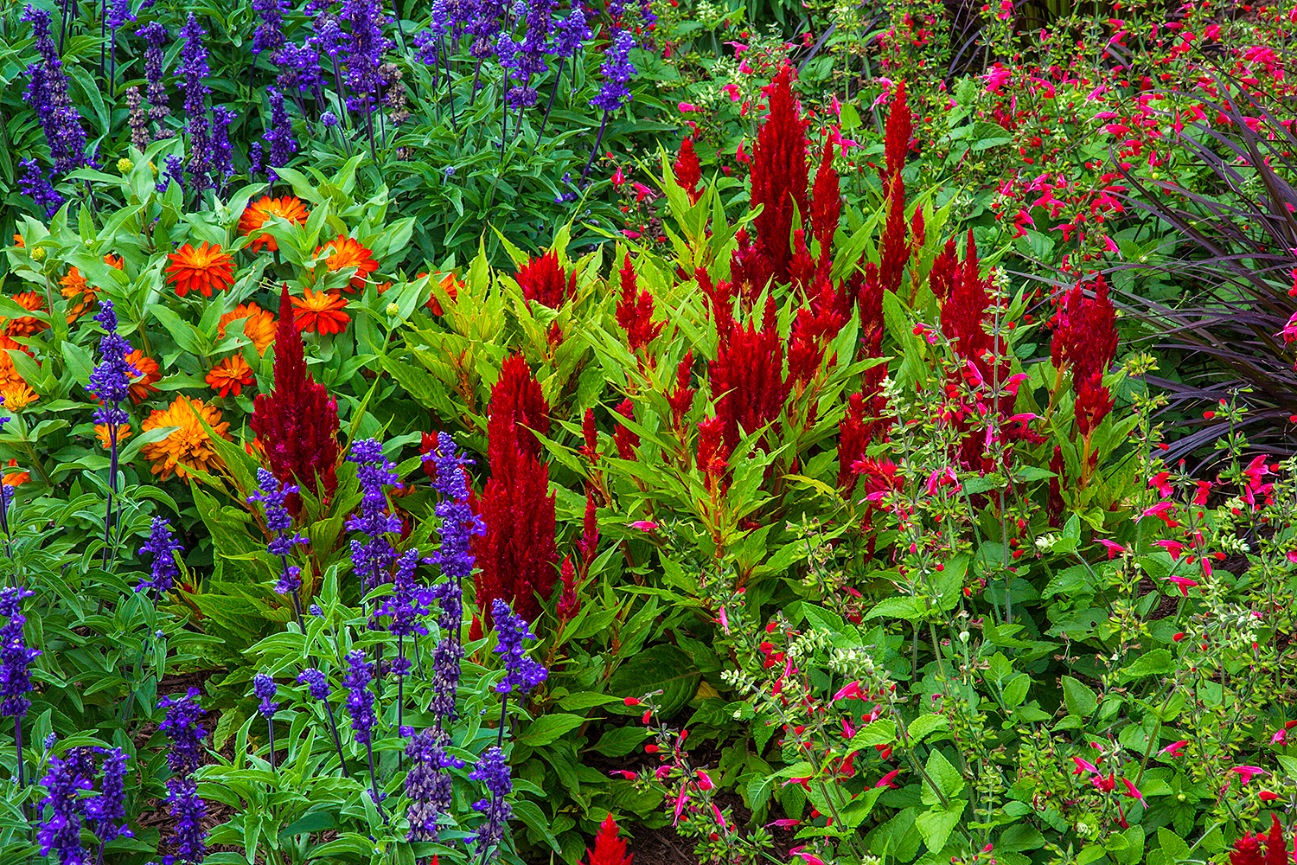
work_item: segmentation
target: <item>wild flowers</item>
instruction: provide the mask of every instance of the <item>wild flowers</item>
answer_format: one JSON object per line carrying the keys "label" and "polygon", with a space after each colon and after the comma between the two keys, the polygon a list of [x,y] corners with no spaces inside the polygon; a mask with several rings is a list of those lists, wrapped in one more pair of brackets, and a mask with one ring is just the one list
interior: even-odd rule
{"label": "wild flowers", "polygon": [[233,284],[233,258],[222,250],[220,245],[203,242],[196,248],[187,242],[174,253],[167,255],[171,263],[166,271],[168,282],[174,285],[178,297],[183,297],[191,291],[197,290],[205,297],[212,297],[214,291],[226,291]]}
{"label": "wild flowers", "polygon": [[202,762],[204,741],[208,733],[201,723],[206,714],[199,701],[199,691],[191,686],[183,696],[168,696],[159,701],[158,707],[167,711],[160,728],[171,741],[167,761],[173,775],[167,782],[167,800],[174,823],[170,842],[178,862],[200,863],[206,854],[206,831],[202,826],[207,804],[197,795],[197,784],[193,774]]}

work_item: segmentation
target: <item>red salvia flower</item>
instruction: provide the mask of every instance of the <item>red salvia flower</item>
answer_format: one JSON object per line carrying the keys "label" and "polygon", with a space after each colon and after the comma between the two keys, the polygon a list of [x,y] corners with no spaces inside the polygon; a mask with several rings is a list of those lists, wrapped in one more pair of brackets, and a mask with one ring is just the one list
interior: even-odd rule
{"label": "red salvia flower", "polygon": [[[618,423],[614,431],[614,440],[620,458],[626,460],[635,460],[636,452],[640,442],[639,436],[623,424]],[[616,413],[629,420],[634,420],[634,406],[632,400],[627,398],[616,407]]]}
{"label": "red salvia flower", "polygon": [[633,855],[627,853],[626,842],[619,838],[619,831],[616,823],[610,813],[602,823],[596,836],[593,849],[587,849],[587,856],[585,865],[632,865]]}
{"label": "red salvia flower", "polygon": [[546,434],[549,428],[548,407],[526,363],[518,354],[507,359],[492,393],[488,409],[488,458],[491,476],[477,505],[486,531],[474,539],[473,551],[480,570],[475,576],[476,600],[489,627],[491,604],[497,597],[511,603],[515,612],[533,623],[541,611],[536,596],[548,598],[558,577],[555,538],[555,496],[549,492],[548,468],[539,460],[540,444],[534,433]]}
{"label": "red salvia flower", "polygon": [[[286,285],[282,291],[275,346],[274,387],[270,392],[256,395],[249,425],[265,452],[272,472],[281,483],[295,483],[325,501],[336,491],[336,467],[339,453],[336,438],[340,425],[336,400],[307,371],[301,334],[296,328],[289,293]],[[302,503],[296,494],[285,502],[293,514],[299,515]]]}
{"label": "red salvia flower", "polygon": [[620,301],[616,308],[616,316],[618,323],[627,334],[627,341],[632,353],[637,353],[646,348],[661,332],[664,326],[663,322],[653,323],[654,303],[652,295],[647,291],[638,291],[637,276],[627,253],[620,273],[622,294]]}
{"label": "red salvia flower", "polygon": [[738,443],[741,430],[752,432],[778,419],[790,391],[790,382],[783,374],[784,350],[776,326],[774,300],[768,297],[764,320],[760,330],[754,324],[746,327],[734,326],[721,338],[716,360],[709,365],[709,376],[718,414],[724,424],[726,445],[732,450]]}
{"label": "red salvia flower", "polygon": [[704,190],[699,185],[701,181],[701,165],[695,151],[693,139],[687,136],[682,142],[673,166],[673,171],[677,183],[687,194],[691,203],[697,203]]}
{"label": "red salvia flower", "polygon": [[904,270],[910,258],[909,230],[906,223],[904,193],[904,187],[898,175],[891,181],[888,199],[888,213],[881,243],[879,275],[883,289],[896,293],[900,287]]}
{"label": "red salvia flower", "polygon": [[1230,865],[1266,865],[1266,858],[1263,852],[1264,835],[1252,835],[1248,834],[1236,841],[1229,855]]}
{"label": "red salvia flower", "polygon": [[885,126],[885,162],[879,173],[885,190],[889,190],[893,178],[899,177],[904,166],[912,145],[913,119],[906,97],[905,82],[900,82],[897,87]]}
{"label": "red salvia flower", "polygon": [[541,256],[533,258],[517,270],[515,277],[527,301],[535,301],[553,309],[558,309],[575,294],[576,284],[576,274],[567,275],[561,265],[556,251],[550,250]]}

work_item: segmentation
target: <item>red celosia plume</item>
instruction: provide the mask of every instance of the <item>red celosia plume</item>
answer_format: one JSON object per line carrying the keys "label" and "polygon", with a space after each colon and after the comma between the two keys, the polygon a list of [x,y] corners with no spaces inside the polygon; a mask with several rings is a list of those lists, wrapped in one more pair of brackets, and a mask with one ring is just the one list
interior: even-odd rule
{"label": "red celosia plume", "polygon": [[575,294],[576,282],[576,274],[567,275],[561,265],[556,251],[550,250],[543,255],[531,259],[517,270],[515,277],[526,299],[557,310]]}
{"label": "red celosia plume", "polygon": [[673,167],[673,171],[677,183],[687,194],[691,203],[697,203],[703,192],[700,186],[701,180],[701,165],[695,151],[693,139],[686,137],[682,142]]}
{"label": "red celosia plume", "polygon": [[541,611],[536,597],[549,598],[558,576],[555,537],[555,496],[549,492],[548,468],[539,460],[540,444],[532,430],[544,435],[549,430],[548,407],[525,361],[516,354],[505,361],[500,378],[493,389],[488,409],[488,461],[492,474],[478,502],[478,511],[485,525],[485,533],[473,540],[473,551],[480,571],[475,575],[476,600],[488,627],[492,600],[501,598],[512,604],[514,611],[533,623]]}
{"label": "red celosia plume", "polygon": [[1075,417],[1081,436],[1088,436],[1112,410],[1114,402],[1108,390],[1103,384],[1103,377],[1115,359],[1118,341],[1115,326],[1115,310],[1109,298],[1106,282],[1101,274],[1094,282],[1095,293],[1092,298],[1086,296],[1080,282],[1068,292],[1055,319],[1051,355],[1054,364],[1060,371],[1066,365],[1071,367],[1073,388],[1075,395]]}
{"label": "red celosia plume", "polygon": [[[273,391],[256,395],[249,425],[264,449],[272,472],[281,483],[294,483],[324,500],[330,498],[337,488],[336,468],[339,452],[336,437],[340,426],[336,400],[307,371],[301,334],[294,325],[294,316],[287,285],[282,290],[275,348]],[[300,513],[301,499],[293,494],[286,503],[295,515]]]}
{"label": "red celosia plume", "polygon": [[726,445],[732,450],[738,443],[741,430],[752,432],[778,419],[789,394],[791,382],[783,376],[784,348],[776,327],[774,300],[768,297],[764,319],[761,329],[754,324],[744,327],[735,324],[721,336],[717,359],[708,366],[711,388],[716,400],[717,414],[724,424]]}
{"label": "red celosia plume", "polygon": [[884,190],[888,190],[895,177],[899,177],[904,166],[912,145],[913,127],[913,119],[906,96],[905,82],[900,82],[897,86],[885,126],[885,162],[880,172]]}
{"label": "red celosia plume", "polygon": [[[639,436],[625,425],[619,422],[614,431],[614,441],[620,458],[626,460],[634,460],[636,456],[636,450],[640,443]],[[627,398],[616,407],[616,413],[622,417],[634,421],[634,406],[632,400]]]}
{"label": "red celosia plume", "polygon": [[810,218],[812,233],[820,247],[819,270],[822,277],[826,277],[832,261],[832,240],[840,222],[842,205],[838,175],[833,166],[834,144],[826,140],[814,182]]}
{"label": "red celosia plume", "polygon": [[627,341],[632,353],[638,353],[649,345],[661,332],[664,326],[663,322],[653,323],[654,303],[652,295],[647,291],[638,290],[637,276],[628,253],[620,272],[622,295],[616,309],[616,316],[618,323],[627,334]]}
{"label": "red celosia plume", "polygon": [[587,849],[587,856],[585,865],[632,865],[633,854],[627,854],[626,842],[619,837],[619,828],[610,813],[602,823],[596,836],[593,849]]}

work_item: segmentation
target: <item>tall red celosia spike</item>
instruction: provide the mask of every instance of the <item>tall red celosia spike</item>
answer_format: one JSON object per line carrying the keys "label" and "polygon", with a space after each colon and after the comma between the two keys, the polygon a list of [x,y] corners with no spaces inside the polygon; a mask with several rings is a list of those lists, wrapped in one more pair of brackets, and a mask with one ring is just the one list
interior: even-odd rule
{"label": "tall red celosia spike", "polygon": [[583,454],[593,467],[598,461],[599,456],[597,434],[593,409],[588,408],[585,412],[582,425],[583,437],[582,456]]}
{"label": "tall red celosia spike", "polygon": [[566,556],[561,567],[561,581],[562,587],[556,607],[556,613],[560,622],[570,621],[580,610],[580,602],[575,591],[576,576],[570,555]]}
{"label": "tall red celosia spike", "polygon": [[500,377],[493,388],[488,408],[488,459],[494,464],[496,452],[503,447],[516,448],[533,457],[539,457],[541,446],[533,433],[547,435],[550,427],[549,410],[538,383],[533,377],[525,359],[518,353],[507,358],[502,366]]}
{"label": "tall red celosia spike", "polygon": [[695,272],[695,279],[704,295],[708,300],[718,334],[722,336],[733,326],[733,282],[723,280],[718,283],[713,283],[709,273],[705,268],[699,267]]}
{"label": "tall red celosia spike", "polygon": [[540,610],[535,595],[548,598],[557,579],[557,553],[555,545],[555,498],[549,491],[547,467],[539,461],[540,444],[534,433],[547,434],[549,428],[548,407],[524,359],[518,354],[506,359],[488,405],[488,459],[491,476],[477,505],[486,533],[474,538],[473,549],[480,571],[475,576],[478,606],[488,626],[491,621],[491,602],[498,597],[505,600],[529,622],[534,622]]}
{"label": "tall red celosia spike", "polygon": [[935,257],[929,276],[929,286],[935,297],[940,301],[947,297],[953,284],[958,263],[957,249],[954,238],[949,238],[942,251]]}
{"label": "tall red celosia spike", "polygon": [[717,481],[721,479],[728,465],[730,450],[725,443],[725,421],[718,416],[702,420],[698,425],[699,436],[698,441],[697,467],[711,481]]}
{"label": "tall red celosia spike", "polygon": [[1272,813],[1272,824],[1266,843],[1265,865],[1291,865],[1292,861],[1284,836],[1283,828],[1277,815]]}
{"label": "tall red celosia spike", "polygon": [[727,446],[732,450],[740,440],[740,429],[751,432],[778,419],[790,390],[790,382],[784,377],[783,368],[784,357],[783,344],[773,320],[774,308],[773,299],[768,299],[762,328],[733,326],[720,341],[717,358],[709,366],[709,376],[718,414],[725,426]]}
{"label": "tall red celosia spike", "polygon": [[1056,318],[1050,356],[1057,368],[1071,363],[1075,376],[1088,380],[1095,372],[1106,373],[1115,359],[1118,341],[1115,325],[1115,309],[1110,299],[1106,280],[1099,274],[1094,283],[1095,294],[1093,298],[1086,297],[1081,283],[1077,283],[1067,294]]}
{"label": "tall red celosia spike", "polygon": [[525,264],[517,269],[515,277],[527,301],[535,301],[556,310],[575,294],[576,282],[576,273],[566,274],[561,265],[556,251],[550,250],[541,256],[532,258]]}
{"label": "tall red celosia spike", "polygon": [[626,842],[619,838],[619,831],[616,823],[610,813],[602,823],[596,836],[593,849],[587,849],[587,860],[585,865],[631,865],[634,854],[628,854],[626,850]]}
{"label": "tall red celosia spike", "polygon": [[832,240],[840,221],[842,205],[838,175],[833,166],[835,148],[832,141],[826,140],[814,182],[810,217],[813,236],[820,245],[820,269],[825,275],[832,258]]}
{"label": "tall red celosia spike", "polygon": [[860,315],[862,350],[864,356],[877,357],[881,349],[881,341],[884,323],[883,318],[883,290],[877,267],[872,262],[866,264],[863,277],[859,285],[856,300]]}
{"label": "tall red celosia spike", "polygon": [[1233,849],[1229,855],[1230,865],[1265,865],[1265,858],[1262,847],[1265,836],[1247,834],[1235,842]]}
{"label": "tall red celosia spike", "polygon": [[885,162],[879,173],[885,190],[889,190],[894,177],[900,176],[911,148],[913,129],[913,120],[906,96],[905,82],[901,81],[897,86],[885,126]]}
{"label": "tall red celosia spike", "polygon": [[1055,445],[1049,466],[1050,471],[1054,473],[1054,477],[1050,479],[1046,505],[1046,514],[1050,525],[1054,527],[1060,526],[1065,504],[1062,494],[1063,483],[1066,479],[1066,467],[1061,448]]}
{"label": "tall red celosia spike", "polygon": [[869,429],[870,425],[866,415],[865,400],[863,393],[855,393],[848,398],[847,412],[839,426],[839,444],[838,449],[839,473],[838,484],[844,494],[849,494],[856,486],[856,474],[853,468],[854,464],[866,456],[866,448],[870,441]]}
{"label": "tall red celosia spike", "polygon": [[[636,450],[640,442],[639,436],[623,424],[618,423],[614,431],[614,439],[620,458],[626,460],[634,460],[636,456]],[[628,398],[617,405],[615,410],[620,416],[629,420],[634,420],[634,406],[632,400]]]}
{"label": "tall red celosia spike", "polygon": [[916,205],[911,218],[910,229],[910,233],[911,251],[923,246],[926,241],[926,231],[922,208]]}
{"label": "tall red celosia spike", "polygon": [[704,190],[699,185],[701,181],[701,165],[695,151],[693,139],[687,136],[681,143],[673,168],[676,182],[687,194],[691,203],[697,203]]}
{"label": "tall red celosia spike", "polygon": [[895,293],[899,290],[904,270],[909,260],[911,252],[905,215],[904,187],[897,175],[892,181],[888,198],[888,212],[881,244],[879,273],[882,287]]}
{"label": "tall red celosia spike", "polygon": [[[769,114],[759,130],[754,147],[751,168],[751,206],[763,208],[754,221],[757,243],[776,282],[786,282],[792,254],[790,243],[795,211],[805,216],[807,212],[808,159],[805,134],[806,122],[800,117],[797,102],[792,91],[793,68],[785,63],[768,88]],[[765,286],[752,286],[758,293]]]}
{"label": "tall red celosia spike", "polygon": [[810,307],[799,310],[793,324],[788,341],[788,361],[789,377],[794,384],[803,384],[811,379],[819,369],[829,344],[837,335],[845,323],[845,317],[839,312],[836,294],[826,280],[813,300]]}
{"label": "tall red celosia spike", "polygon": [[[1089,435],[1112,410],[1114,403],[1109,391],[1102,383],[1102,373],[1096,370],[1087,378],[1077,378],[1074,373],[1073,384],[1076,395],[1074,406],[1074,413],[1079,433],[1084,437]],[[1097,451],[1093,456],[1097,458]]]}
{"label": "tall red celosia spike", "polygon": [[668,403],[671,407],[673,419],[673,428],[679,431],[682,427],[684,418],[692,407],[695,392],[691,386],[691,378],[693,359],[692,350],[689,350],[677,366],[675,388],[668,396]]}
{"label": "tall red celosia spike", "polygon": [[583,529],[581,538],[577,543],[577,547],[582,559],[582,567],[583,573],[588,570],[598,549],[599,535],[597,521],[597,509],[593,488],[588,488],[587,492],[583,523]]}
{"label": "tall red celosia spike", "polygon": [[664,326],[663,322],[653,323],[654,303],[652,295],[647,291],[638,291],[637,276],[631,262],[630,255],[626,254],[623,267],[620,272],[622,295],[616,309],[616,316],[618,323],[626,333],[629,347],[634,354],[648,346],[661,332]]}
{"label": "tall red celosia spike", "polygon": [[[280,316],[276,332],[273,391],[256,395],[249,425],[264,449],[272,472],[281,483],[295,483],[326,500],[336,491],[336,468],[339,452],[336,437],[340,426],[336,400],[307,372],[302,336],[295,326],[293,309],[286,284],[281,293]],[[294,494],[286,502],[293,514],[300,514],[300,498]]]}

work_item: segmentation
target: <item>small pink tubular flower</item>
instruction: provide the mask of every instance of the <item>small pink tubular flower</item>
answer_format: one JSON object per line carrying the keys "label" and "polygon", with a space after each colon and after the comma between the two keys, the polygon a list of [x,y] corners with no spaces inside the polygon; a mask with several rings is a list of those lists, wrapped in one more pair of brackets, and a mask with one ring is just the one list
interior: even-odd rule
{"label": "small pink tubular flower", "polygon": [[835,702],[845,699],[855,699],[864,700],[867,698],[867,694],[861,690],[859,682],[850,682],[833,695],[832,701]]}
{"label": "small pink tubular flower", "polygon": [[1184,748],[1189,744],[1189,740],[1179,740],[1161,749],[1158,753],[1174,757],[1182,756]]}
{"label": "small pink tubular flower", "polygon": [[889,772],[882,776],[879,781],[875,784],[875,788],[894,788],[898,786],[893,781],[899,774],[901,770],[897,769]]}
{"label": "small pink tubular flower", "polygon": [[654,531],[659,527],[654,521],[640,520],[629,523],[630,527],[641,531],[648,532]]}
{"label": "small pink tubular flower", "polygon": [[1095,765],[1079,757],[1074,756],[1073,758],[1076,768],[1073,773],[1078,775],[1084,773],[1097,774],[1099,771]]}
{"label": "small pink tubular flower", "polygon": [[1246,785],[1253,777],[1268,775],[1267,771],[1259,767],[1253,766],[1240,765],[1231,768],[1229,771],[1236,774],[1240,777],[1242,783]]}
{"label": "small pink tubular flower", "polygon": [[1126,552],[1126,548],[1119,544],[1109,540],[1103,539],[1099,539],[1097,542],[1106,549],[1109,561],[1117,556]]}
{"label": "small pink tubular flower", "polygon": [[1123,777],[1121,780],[1126,789],[1126,795],[1137,800],[1146,806],[1146,803],[1142,794],[1133,783]]}
{"label": "small pink tubular flower", "polygon": [[1183,597],[1187,597],[1188,590],[1200,584],[1196,581],[1186,577],[1172,576],[1167,576],[1167,581],[1173,583],[1179,590]]}
{"label": "small pink tubular flower", "polygon": [[800,847],[790,850],[790,854],[801,859],[805,865],[828,865],[824,861],[812,853],[806,851],[804,847]]}

